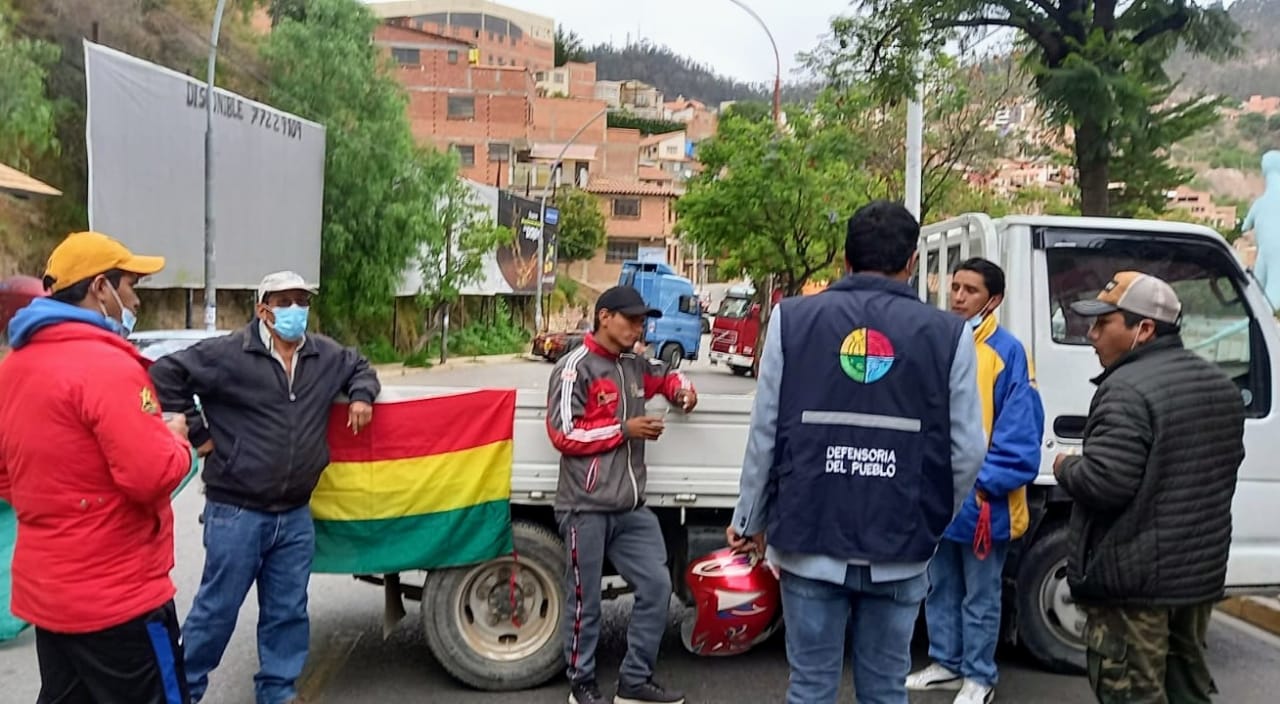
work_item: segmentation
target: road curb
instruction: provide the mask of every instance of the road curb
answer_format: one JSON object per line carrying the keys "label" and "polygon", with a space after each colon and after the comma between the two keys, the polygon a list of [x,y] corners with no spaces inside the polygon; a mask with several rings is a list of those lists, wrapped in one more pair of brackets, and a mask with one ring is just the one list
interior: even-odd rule
{"label": "road curb", "polygon": [[375,370],[379,377],[383,378],[421,374],[473,366],[479,366],[524,361],[533,361],[537,359],[526,353],[514,353],[510,354],[463,357],[453,357],[443,364],[436,363],[429,367],[408,367],[400,363],[379,365],[374,365]]}
{"label": "road curb", "polygon": [[1229,598],[1219,604],[1218,609],[1223,612],[1270,633],[1280,636],[1280,598],[1270,597],[1245,596]]}

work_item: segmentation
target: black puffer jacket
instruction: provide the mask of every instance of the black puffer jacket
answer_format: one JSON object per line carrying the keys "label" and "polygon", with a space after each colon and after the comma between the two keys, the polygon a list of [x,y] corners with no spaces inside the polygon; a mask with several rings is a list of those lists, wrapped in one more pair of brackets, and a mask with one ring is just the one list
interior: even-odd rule
{"label": "black puffer jacket", "polygon": [[1240,391],[1217,367],[1184,348],[1178,337],[1161,338],[1127,355],[1093,381],[1098,385],[1086,425],[1083,455],[1066,459],[1058,472],[1059,483],[1075,500],[1070,522],[1071,548],[1067,575],[1074,597],[1083,604],[1144,607],[1170,607],[1212,601],[1222,597],[1232,528],[1231,509],[1238,469],[1244,457],[1243,436],[1244,410]]}

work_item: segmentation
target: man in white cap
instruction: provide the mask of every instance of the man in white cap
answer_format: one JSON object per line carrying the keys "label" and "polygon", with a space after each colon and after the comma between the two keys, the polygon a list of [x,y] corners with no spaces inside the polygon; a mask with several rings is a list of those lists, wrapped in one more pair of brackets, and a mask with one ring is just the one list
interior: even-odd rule
{"label": "man in white cap", "polygon": [[[193,703],[200,701],[234,631],[237,615],[250,587],[256,582],[259,599],[258,643],[260,670],[255,677],[256,704],[285,704],[296,700],[296,682],[306,661],[309,639],[307,590],[314,552],[314,528],[309,506],[311,495],[329,460],[327,429],[332,402],[344,394],[351,400],[348,426],[357,433],[372,420],[372,404],[381,389],[376,374],[363,356],[322,335],[306,333],[310,303],[317,290],[294,272],[277,272],[264,278],[257,292],[257,319],[233,334],[208,340],[159,360],[150,370],[164,408],[184,411],[190,427],[190,442],[208,457],[202,470],[207,500],[203,518],[206,559],[201,585],[183,628],[187,679]],[[204,414],[194,409],[193,394],[199,396]]]}
{"label": "man in white cap", "polygon": [[1094,319],[1088,335],[1103,366],[1085,428],[1082,455],[1059,455],[1053,467],[1060,486],[1073,498],[1067,578],[1074,598],[1087,612],[1086,638],[1089,680],[1099,702],[1208,702],[1215,689],[1204,655],[1205,634],[1214,603],[1223,596],[1231,529],[1231,509],[1238,469],[1243,458],[1244,407],[1239,389],[1218,367],[1184,348],[1180,335],[1182,306],[1172,286],[1152,275],[1128,271],[1117,273],[1097,298],[1072,304],[1073,313]]}

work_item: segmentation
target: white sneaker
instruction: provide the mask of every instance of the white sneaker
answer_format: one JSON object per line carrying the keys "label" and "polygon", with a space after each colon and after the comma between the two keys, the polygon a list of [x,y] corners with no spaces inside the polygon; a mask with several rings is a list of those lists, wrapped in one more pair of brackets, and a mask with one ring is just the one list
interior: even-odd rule
{"label": "white sneaker", "polygon": [[910,674],[906,680],[906,689],[913,691],[922,691],[945,690],[953,691],[961,689],[963,680],[961,675],[939,664],[935,663],[922,670]]}
{"label": "white sneaker", "polygon": [[991,687],[970,679],[965,679],[962,687],[953,701],[953,704],[990,704],[994,699],[995,689]]}

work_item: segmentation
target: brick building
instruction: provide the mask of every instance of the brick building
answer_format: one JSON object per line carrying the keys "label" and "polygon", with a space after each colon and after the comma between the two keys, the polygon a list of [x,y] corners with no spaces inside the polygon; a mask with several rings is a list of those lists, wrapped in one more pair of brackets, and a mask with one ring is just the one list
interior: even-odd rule
{"label": "brick building", "polygon": [[567,62],[565,65],[548,70],[534,72],[540,96],[549,97],[562,97],[584,99],[595,99],[597,76],[596,63]]}
{"label": "brick building", "polygon": [[682,95],[674,101],[667,102],[664,106],[665,115],[667,120],[684,124],[688,140],[697,143],[714,136],[718,128],[718,115],[703,103],[696,100],[686,99]]}
{"label": "brick building", "polygon": [[675,222],[675,200],[679,196],[669,183],[603,178],[593,178],[585,189],[597,197],[606,220],[607,236],[605,249],[583,266],[583,271],[574,273],[584,276],[589,285],[611,285],[617,282],[623,261],[640,258],[645,253],[665,250],[667,263],[680,271],[682,254],[672,235]]}
{"label": "brick building", "polygon": [[554,66],[554,22],[552,18],[523,11],[486,0],[400,0],[402,1],[372,3],[367,6],[377,16],[404,26],[464,41],[479,49],[479,64],[484,66],[528,68],[531,72],[548,71]]}
{"label": "brick building", "polygon": [[413,133],[420,143],[431,144],[442,150],[453,148],[460,154],[463,177],[484,183],[506,187],[511,185],[511,167],[516,154],[529,148],[530,127],[536,90],[530,72],[525,68],[472,65],[466,59],[470,44],[455,38],[394,25],[381,25],[375,31],[375,42],[388,49],[399,65],[396,75],[409,93],[409,117]]}
{"label": "brick building", "polygon": [[639,175],[640,145],[643,136],[637,128],[607,128],[606,134],[604,176],[623,181],[635,181]]}
{"label": "brick building", "polygon": [[1238,212],[1235,206],[1220,206],[1215,204],[1210,193],[1195,190],[1183,185],[1168,194],[1168,204],[1170,208],[1183,210],[1188,212],[1196,219],[1220,229],[1230,229],[1235,227],[1237,223]]}

